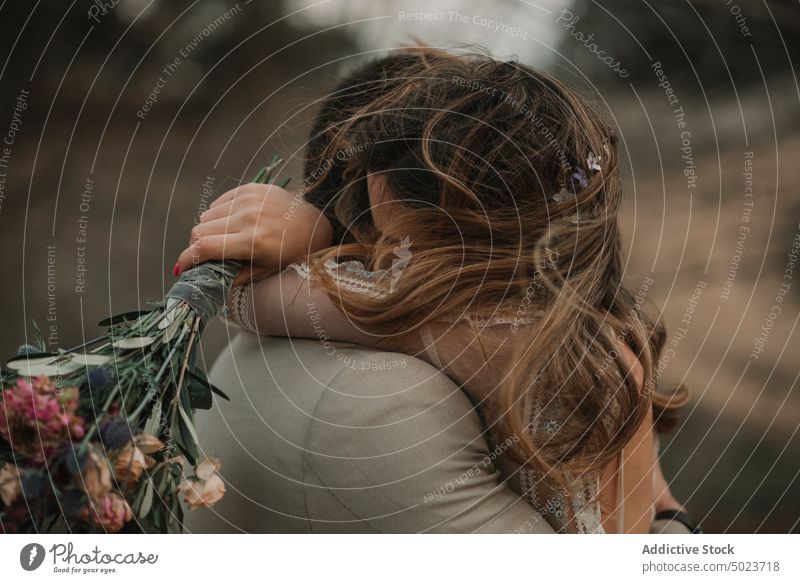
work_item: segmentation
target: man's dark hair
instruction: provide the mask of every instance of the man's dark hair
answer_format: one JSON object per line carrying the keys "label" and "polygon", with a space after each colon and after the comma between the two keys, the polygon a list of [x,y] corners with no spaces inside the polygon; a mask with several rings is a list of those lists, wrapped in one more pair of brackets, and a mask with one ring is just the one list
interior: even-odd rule
{"label": "man's dark hair", "polygon": [[[341,191],[346,182],[342,167],[336,165],[336,160],[328,161],[322,159],[334,129],[349,118],[351,112],[374,100],[377,96],[390,92],[402,79],[397,77],[397,70],[419,61],[418,55],[405,53],[389,55],[362,65],[342,79],[335,89],[324,99],[312,127],[306,149],[304,171],[306,188],[305,197],[309,202],[321,209],[334,227],[334,245],[343,242],[347,234],[347,226],[340,223],[336,216],[335,205]],[[361,216],[366,222],[371,220],[369,201],[366,182],[362,180],[356,187],[364,196],[357,197]],[[327,162],[332,164],[331,169],[316,182],[313,177]]]}

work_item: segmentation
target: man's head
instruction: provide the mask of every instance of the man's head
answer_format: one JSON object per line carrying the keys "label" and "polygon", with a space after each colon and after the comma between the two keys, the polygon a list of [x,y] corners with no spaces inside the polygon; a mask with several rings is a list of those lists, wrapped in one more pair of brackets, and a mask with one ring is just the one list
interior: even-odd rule
{"label": "man's head", "polygon": [[420,57],[412,52],[391,54],[362,66],[347,75],[323,101],[321,108],[312,126],[306,149],[304,175],[309,186],[305,196],[308,201],[324,211],[333,224],[335,242],[340,242],[345,238],[346,226],[336,219],[335,205],[344,189],[348,188],[355,193],[350,204],[354,205],[353,215],[359,217],[361,224],[371,224],[369,187],[364,176],[350,178],[345,172],[347,166],[343,162],[348,156],[348,152],[341,152],[331,158],[329,148],[332,138],[349,119],[353,111],[370,103],[379,96],[388,94],[404,81],[397,73],[418,62]]}

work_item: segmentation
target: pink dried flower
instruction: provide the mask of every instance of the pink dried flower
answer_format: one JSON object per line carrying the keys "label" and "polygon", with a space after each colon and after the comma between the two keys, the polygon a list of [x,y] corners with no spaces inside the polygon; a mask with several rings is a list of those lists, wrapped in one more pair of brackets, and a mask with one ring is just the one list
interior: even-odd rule
{"label": "pink dried flower", "polygon": [[0,406],[0,434],[11,444],[13,448],[33,461],[40,463],[62,445],[72,439],[80,439],[85,435],[84,420],[76,414],[78,406],[78,389],[74,387],[59,389],[52,380],[45,376],[41,376],[29,380],[20,377],[15,384],[3,390]]}
{"label": "pink dried flower", "polygon": [[104,528],[108,532],[115,533],[122,529],[126,522],[130,521],[134,517],[128,503],[122,496],[115,492],[111,492],[96,500],[90,499],[89,503],[81,509],[80,515],[82,519],[96,526]]}

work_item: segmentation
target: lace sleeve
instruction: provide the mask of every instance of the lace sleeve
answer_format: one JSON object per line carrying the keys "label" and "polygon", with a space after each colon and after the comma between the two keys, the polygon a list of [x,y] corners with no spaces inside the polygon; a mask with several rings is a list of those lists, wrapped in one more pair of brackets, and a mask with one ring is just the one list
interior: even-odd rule
{"label": "lace sleeve", "polygon": [[[507,344],[507,326],[499,326],[498,322],[462,317],[449,322],[437,322],[421,327],[416,333],[389,338],[363,330],[341,310],[325,289],[318,284],[314,271],[305,264],[296,264],[271,277],[234,288],[228,302],[228,320],[259,335],[317,339],[353,343],[401,352],[428,362],[482,399],[494,389],[495,366],[509,356]],[[374,297],[383,297],[391,292],[391,273],[384,271],[367,271],[359,261],[340,263],[330,261],[323,267],[340,288]]]}
{"label": "lace sleeve", "polygon": [[[228,303],[228,319],[238,325],[257,334],[347,342],[397,351],[424,360],[447,374],[480,401],[493,396],[499,376],[510,356],[511,323],[495,314],[484,316],[480,314],[465,315],[423,326],[416,333],[389,338],[360,329],[317,282],[314,272],[307,264],[292,265],[282,272],[266,279],[234,288]],[[391,292],[391,273],[384,271],[367,271],[359,261],[340,263],[329,261],[323,268],[341,288],[373,297],[382,297]]]}
{"label": "lace sleeve", "polygon": [[[316,280],[306,264],[291,266],[282,272],[267,278],[235,287],[228,300],[227,318],[236,325],[260,335],[271,336],[288,336],[298,338],[317,338],[323,341],[333,340],[372,346],[377,344],[378,338],[359,329],[338,307]],[[326,271],[332,274],[340,286],[369,295],[379,293],[380,287],[378,280],[370,277],[370,272],[356,272],[355,267],[348,264],[326,264]]]}

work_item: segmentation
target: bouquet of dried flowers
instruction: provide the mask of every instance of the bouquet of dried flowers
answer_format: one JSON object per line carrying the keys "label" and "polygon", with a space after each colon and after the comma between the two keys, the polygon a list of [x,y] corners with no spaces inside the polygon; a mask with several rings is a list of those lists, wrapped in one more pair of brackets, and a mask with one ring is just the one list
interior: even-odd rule
{"label": "bouquet of dried flowers", "polygon": [[[199,460],[198,438],[193,420],[193,410],[211,408],[215,395],[227,399],[196,365],[196,348],[204,328],[223,308],[232,281],[242,265],[236,261],[209,261],[184,272],[162,301],[152,303],[150,310],[121,313],[99,322],[107,332],[72,349],[45,354],[43,340],[38,347],[25,344],[0,372],[0,525],[5,532],[182,532],[183,504],[191,509],[210,506],[224,496],[225,485],[217,472],[221,464],[217,458]],[[256,175],[254,182],[269,183],[280,160],[276,158]]]}

